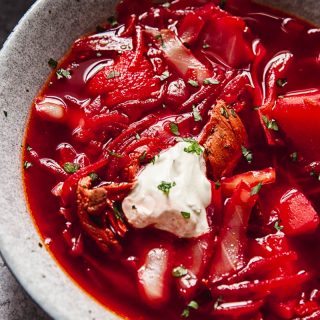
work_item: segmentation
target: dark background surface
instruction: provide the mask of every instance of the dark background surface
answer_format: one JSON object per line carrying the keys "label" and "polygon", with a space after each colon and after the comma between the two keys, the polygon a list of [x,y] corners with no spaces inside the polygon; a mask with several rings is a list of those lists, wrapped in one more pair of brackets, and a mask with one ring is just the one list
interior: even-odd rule
{"label": "dark background surface", "polygon": [[[0,256],[0,320],[48,320],[48,318],[34,303],[27,295],[11,274]],[[36,0],[0,0],[0,48],[2,48],[3,44],[10,33],[23,15]]]}

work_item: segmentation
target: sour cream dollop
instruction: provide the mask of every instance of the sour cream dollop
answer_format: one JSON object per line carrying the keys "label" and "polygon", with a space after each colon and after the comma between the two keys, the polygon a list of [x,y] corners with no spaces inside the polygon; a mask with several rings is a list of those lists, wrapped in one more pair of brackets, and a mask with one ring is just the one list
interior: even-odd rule
{"label": "sour cream dollop", "polygon": [[122,204],[123,211],[131,225],[136,228],[143,228],[150,226],[170,232],[178,237],[185,238],[197,237],[209,231],[209,227],[206,213],[206,209],[211,202],[211,184],[206,175],[206,170],[205,161],[203,157],[203,152],[199,155],[195,153],[186,151],[191,143],[183,141],[163,152],[155,159],[154,163],[150,163],[142,170],[138,176],[134,187],[130,194],[125,198]]}

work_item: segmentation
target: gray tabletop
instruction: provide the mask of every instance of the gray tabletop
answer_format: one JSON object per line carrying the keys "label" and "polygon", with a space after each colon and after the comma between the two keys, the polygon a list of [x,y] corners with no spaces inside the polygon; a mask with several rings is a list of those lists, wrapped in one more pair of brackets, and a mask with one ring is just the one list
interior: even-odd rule
{"label": "gray tabletop", "polygon": [[[47,320],[49,319],[34,303],[27,295],[14,278],[0,257],[0,320]],[[35,0],[0,0],[0,48],[1,48],[5,40],[19,20],[20,18],[34,1]]]}

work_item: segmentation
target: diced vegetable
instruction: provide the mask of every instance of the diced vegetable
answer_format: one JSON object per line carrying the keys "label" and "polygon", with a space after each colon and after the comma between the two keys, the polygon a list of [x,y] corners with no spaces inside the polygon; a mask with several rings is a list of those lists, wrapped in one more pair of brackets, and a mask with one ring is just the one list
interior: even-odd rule
{"label": "diced vegetable", "polygon": [[206,49],[206,53],[211,55],[222,61],[224,63],[233,68],[239,68],[246,65],[253,60],[253,53],[249,42],[245,39],[246,27],[245,22],[240,18],[231,16],[215,17],[209,19],[206,26],[203,30],[203,37],[201,41],[209,45],[209,49]]}
{"label": "diced vegetable", "polygon": [[274,169],[272,168],[268,168],[260,171],[251,171],[241,174],[228,178],[224,179],[222,182],[222,189],[225,196],[231,196],[234,191],[239,184],[243,181],[249,185],[252,188],[260,183],[264,185],[274,183],[276,178],[276,173]]}
{"label": "diced vegetable", "polygon": [[140,291],[146,302],[152,305],[158,305],[164,303],[168,300],[169,296],[168,292],[170,279],[169,260],[169,250],[162,248],[156,248],[149,251],[146,257],[145,263],[138,271],[138,275],[139,285]]}
{"label": "diced vegetable", "polygon": [[183,18],[179,27],[178,33],[179,37],[182,42],[182,43],[189,44],[189,45],[195,42],[196,41],[198,36],[204,25],[204,21],[203,20],[200,16],[193,12],[191,12]]}
{"label": "diced vegetable", "polygon": [[67,109],[66,111],[66,106],[61,100],[54,98],[43,98],[40,100],[36,101],[35,105],[35,109],[38,115],[45,120],[47,120],[53,122],[64,122],[66,119]]}
{"label": "diced vegetable", "polygon": [[319,128],[320,118],[320,92],[309,94],[303,94],[288,96],[277,100],[272,110],[271,114],[284,132],[289,142],[291,142],[298,153],[310,161],[315,161],[320,160],[320,132]]}
{"label": "diced vegetable", "polygon": [[244,266],[245,262],[246,236],[246,231],[252,208],[256,202],[257,196],[251,194],[251,188],[246,183],[241,182],[230,199],[225,208],[223,224],[220,234],[220,242],[217,247],[211,267],[209,275],[210,282],[216,282],[225,276],[233,273],[238,269]]}
{"label": "diced vegetable", "polygon": [[280,198],[280,203],[277,207],[283,228],[283,232],[288,235],[293,236],[301,235],[314,232],[318,228],[319,224],[319,217],[309,200],[305,197],[303,193],[295,189],[290,189]]}
{"label": "diced vegetable", "polygon": [[210,70],[195,57],[190,50],[185,47],[177,37],[171,30],[165,29],[158,31],[148,29],[146,32],[153,37],[157,45],[163,52],[164,56],[168,61],[183,77],[185,81],[192,79],[202,84],[203,81],[211,76]]}

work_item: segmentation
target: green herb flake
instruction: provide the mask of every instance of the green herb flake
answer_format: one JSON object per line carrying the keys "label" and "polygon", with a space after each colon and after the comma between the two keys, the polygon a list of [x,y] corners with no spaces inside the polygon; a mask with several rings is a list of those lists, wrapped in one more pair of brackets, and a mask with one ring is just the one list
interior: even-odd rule
{"label": "green herb flake", "polygon": [[179,129],[177,124],[173,122],[172,121],[169,125],[171,133],[176,136],[179,136],[180,134]]}
{"label": "green herb flake", "polygon": [[151,160],[151,163],[154,165],[156,161],[156,158],[158,158],[159,160],[160,156],[161,155],[156,155],[158,156],[154,156]]}
{"label": "green herb flake", "polygon": [[165,81],[168,77],[169,79],[170,74],[169,71],[164,71],[160,76],[160,80],[163,81]]}
{"label": "green herb flake", "polygon": [[93,181],[99,180],[97,179],[99,178],[98,174],[97,174],[93,172],[88,175],[91,179]]}
{"label": "green herb flake", "polygon": [[203,49],[211,48],[210,47],[210,45],[206,43],[204,43],[202,47],[203,47]]}
{"label": "green herb flake", "polygon": [[296,162],[298,159],[298,153],[296,152],[294,152],[290,154],[290,158],[292,162]]}
{"label": "green herb flake", "polygon": [[221,115],[225,117],[227,119],[229,119],[229,114],[226,108],[225,107],[221,107],[220,110]]}
{"label": "green herb flake", "polygon": [[268,117],[264,116],[262,116],[263,121],[268,129],[275,131],[279,131],[279,128],[277,123],[276,120],[273,119],[269,120]]}
{"label": "green herb flake", "polygon": [[194,104],[193,106],[193,115],[195,122],[203,121],[202,120],[202,118],[198,109]]}
{"label": "green herb flake", "polygon": [[112,27],[117,25],[118,23],[117,19],[113,16],[110,16],[107,20],[108,22]]}
{"label": "green herb flake", "polygon": [[80,165],[78,164],[73,163],[69,162],[66,162],[63,167],[63,168],[65,171],[66,172],[72,174],[76,172],[80,169]]}
{"label": "green herb flake", "polygon": [[139,157],[139,162],[141,163],[146,159],[147,153],[148,152],[144,151],[143,152]]}
{"label": "green herb flake", "polygon": [[161,184],[160,184],[156,187],[161,191],[167,196],[168,196],[171,189],[172,188],[177,185],[176,184],[175,182],[168,182],[162,181]]}
{"label": "green herb flake", "polygon": [[27,161],[25,161],[23,165],[24,169],[26,170],[32,167],[33,165],[31,162]]}
{"label": "green herb flake", "polygon": [[135,136],[136,140],[140,140],[141,138],[141,137],[138,132]]}
{"label": "green herb flake", "polygon": [[188,79],[188,84],[189,84],[194,87],[199,87],[199,83],[197,81],[190,79],[189,81]]}
{"label": "green herb flake", "polygon": [[242,153],[244,157],[249,164],[251,164],[253,159],[253,153],[244,146],[242,145],[241,147]]}
{"label": "green herb flake", "polygon": [[108,153],[112,156],[118,158],[123,158],[123,155],[117,153],[111,150],[107,150]]}
{"label": "green herb flake", "polygon": [[277,220],[274,225],[274,228],[278,231],[280,231],[284,228],[281,224],[280,226],[281,221],[279,220]]}
{"label": "green herb flake", "polygon": [[285,87],[286,86],[288,82],[287,83],[287,79],[283,78],[279,78],[276,82],[277,86],[281,88]]}
{"label": "green herb flake", "polygon": [[172,276],[176,278],[180,278],[188,274],[188,270],[183,266],[179,266],[174,268],[173,268],[172,272]]}
{"label": "green herb flake", "polygon": [[162,47],[165,48],[165,44],[163,38],[161,34],[159,34],[155,36],[155,39],[159,41],[160,42]]}
{"label": "green herb flake", "polygon": [[107,76],[107,79],[112,79],[116,77],[119,77],[120,75],[120,73],[114,70],[112,70],[112,72],[111,70]]}
{"label": "green herb flake", "polygon": [[58,64],[58,62],[52,58],[50,58],[48,62],[48,65],[53,69],[57,68]]}
{"label": "green herb flake", "polygon": [[199,309],[199,305],[197,301],[193,300],[189,302],[188,307],[194,309],[195,310]]}
{"label": "green herb flake", "polygon": [[260,191],[262,187],[262,183],[261,182],[259,183],[254,187],[251,189],[251,193],[250,193],[253,197],[253,195],[257,195]]}
{"label": "green herb flake", "polygon": [[232,108],[230,110],[231,115],[235,118],[237,118],[237,114],[235,110]]}
{"label": "green herb flake", "polygon": [[61,68],[57,70],[56,73],[58,79],[67,78],[68,80],[71,76],[71,75],[70,71],[62,68]]}
{"label": "green herb flake", "polygon": [[3,110],[3,113],[6,118],[7,118],[8,114],[9,113],[5,110]]}
{"label": "green herb flake", "polygon": [[206,85],[217,85],[221,83],[217,80],[210,78],[206,78],[208,79],[204,79],[203,84]]}
{"label": "green herb flake", "polygon": [[215,182],[215,189],[218,190],[221,186],[221,180],[220,182],[219,180]]}
{"label": "green herb flake", "polygon": [[172,5],[170,4],[172,3],[166,2],[162,4],[162,7],[167,8],[168,8]]}
{"label": "green herb flake", "polygon": [[184,139],[184,141],[189,143],[189,146],[184,148],[184,151],[188,153],[194,153],[198,155],[199,157],[203,152],[203,150],[199,143],[196,140],[192,139]]}
{"label": "green herb flake", "polygon": [[191,215],[189,212],[186,212],[182,211],[181,214],[184,219],[190,219]]}
{"label": "green herb flake", "polygon": [[186,318],[188,318],[190,315],[190,309],[189,308],[185,308],[182,313],[181,316],[181,317]]}
{"label": "green herb flake", "polygon": [[122,214],[117,206],[115,202],[113,202],[112,207],[114,214],[117,220],[123,221],[123,217]]}

